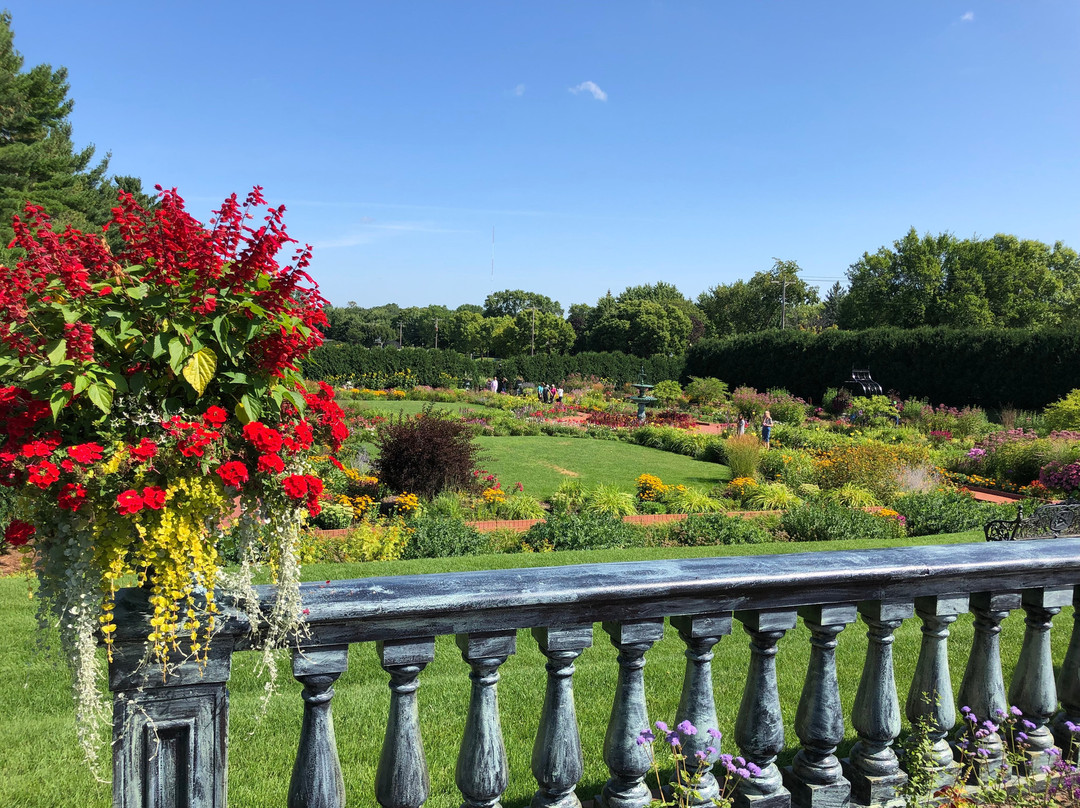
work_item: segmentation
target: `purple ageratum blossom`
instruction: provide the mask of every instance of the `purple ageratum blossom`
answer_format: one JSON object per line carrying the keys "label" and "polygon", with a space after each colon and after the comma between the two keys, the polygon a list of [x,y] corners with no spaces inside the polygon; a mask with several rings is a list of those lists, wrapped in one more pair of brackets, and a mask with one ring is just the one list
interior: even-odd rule
{"label": "purple ageratum blossom", "polygon": [[749,777],[751,772],[746,768],[740,767],[736,768],[734,773],[741,778],[745,779]]}
{"label": "purple ageratum blossom", "polygon": [[750,772],[751,776],[758,777],[761,773],[761,769],[755,764],[749,761],[746,765],[747,770]]}
{"label": "purple ageratum blossom", "polygon": [[681,740],[679,734],[676,732],[667,732],[666,740],[671,746],[674,749],[678,748],[681,744]]}
{"label": "purple ageratum blossom", "polygon": [[705,750],[706,755],[711,757],[717,753],[717,749],[712,746],[707,746]]}
{"label": "purple ageratum blossom", "polygon": [[670,732],[668,726],[665,722],[661,721],[656,721],[655,725],[658,730],[664,733]]}
{"label": "purple ageratum blossom", "polygon": [[732,763],[732,755],[726,753],[719,756],[719,763],[726,765]]}
{"label": "purple ageratum blossom", "polygon": [[1023,714],[1019,708],[1015,706],[1011,706],[1009,709],[1010,713],[1015,716],[1022,716]]}
{"label": "purple ageratum blossom", "polygon": [[1068,731],[1073,734],[1080,733],[1080,725],[1074,723],[1070,721],[1066,720],[1065,722],[1065,726]]}
{"label": "purple ageratum blossom", "polygon": [[[707,730],[707,734],[712,738],[718,740],[722,738],[722,733],[717,729],[711,729],[713,728]],[[1075,731],[1080,730],[1080,726],[1076,729],[1070,729],[1070,731]],[[1069,725],[1067,721],[1067,726]]]}
{"label": "purple ageratum blossom", "polygon": [[697,734],[697,729],[689,720],[685,720],[677,725],[676,729],[679,734],[686,736],[692,736]]}
{"label": "purple ageratum blossom", "polygon": [[1036,729],[1036,724],[1026,719],[1022,719],[1022,725],[1028,730],[1032,730]]}
{"label": "purple ageratum blossom", "polygon": [[652,743],[655,739],[655,735],[648,729],[643,729],[635,741],[640,746],[648,743]]}
{"label": "purple ageratum blossom", "polygon": [[707,751],[699,750],[695,753],[695,757],[702,763],[706,762],[708,755]]}
{"label": "purple ageratum blossom", "polygon": [[1024,742],[1028,741],[1029,739],[1027,734],[1023,732],[1019,732],[1016,736],[1019,741]]}

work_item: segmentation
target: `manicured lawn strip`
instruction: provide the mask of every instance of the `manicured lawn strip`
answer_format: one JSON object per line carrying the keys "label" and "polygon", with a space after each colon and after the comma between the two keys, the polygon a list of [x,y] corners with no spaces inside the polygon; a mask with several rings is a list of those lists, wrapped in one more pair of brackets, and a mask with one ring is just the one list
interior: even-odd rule
{"label": "manicured lawn strip", "polygon": [[[109,785],[94,782],[80,760],[75,745],[67,674],[54,654],[37,651],[32,608],[23,578],[0,579],[0,609],[7,627],[0,645],[0,756],[0,804],[36,808],[107,808],[111,803]],[[247,808],[276,808],[284,804],[303,710],[298,689],[283,659],[280,689],[264,716],[258,710],[264,684],[253,675],[256,654],[236,654],[231,685],[230,804]],[[349,669],[335,687],[334,711],[338,743],[350,805],[373,805],[373,783],[389,702],[388,678],[378,665],[373,643],[352,646]],[[651,549],[492,556],[356,565],[311,565],[303,571],[309,580],[612,561],[870,548],[870,541],[724,547]],[[438,637],[435,660],[421,676],[420,702],[422,731],[431,774],[433,808],[451,808],[461,803],[452,776],[463,728],[469,690],[468,669],[451,637]],[[536,787],[528,765],[544,692],[543,659],[528,631],[518,635],[518,652],[501,668],[500,703],[510,766],[510,785],[503,802],[509,808],[524,808]],[[575,685],[586,767],[579,794],[586,799],[599,791],[608,775],[602,759],[602,744],[617,673],[615,652],[604,632],[597,626],[593,643],[576,663]],[[750,655],[746,636],[737,622],[732,635],[718,644],[713,669],[724,751],[734,751],[733,729]],[[678,701],[684,662],[682,642],[672,629],[647,655],[646,686],[651,718],[672,721]],[[792,725],[809,655],[809,634],[801,624],[781,641],[777,669],[789,747],[780,762],[790,758],[798,744]],[[865,629],[861,624],[847,628],[839,639],[838,662],[845,716],[849,716],[866,648]],[[903,705],[919,649],[919,620],[911,619],[900,630],[894,645],[898,688]],[[964,615],[953,625],[950,658],[954,688],[958,689],[971,640],[971,616]],[[1002,644],[1007,683],[1015,665],[1024,629],[1022,611],[1004,622]],[[1068,608],[1053,621],[1052,641],[1055,664],[1060,664],[1069,640],[1073,616]],[[904,542],[908,545],[980,541],[978,530]],[[845,751],[855,735],[849,725]]]}
{"label": "manicured lawn strip", "polygon": [[634,490],[636,477],[645,472],[658,476],[668,485],[684,484],[707,490],[717,483],[731,479],[728,467],[654,449],[615,441],[547,436],[483,437],[476,440],[484,451],[484,468],[498,476],[503,488],[509,490],[515,482],[522,482],[526,493],[541,499],[549,498],[565,479],[578,479],[586,490],[602,483],[615,486],[628,491]]}
{"label": "manicured lawn strip", "polygon": [[421,412],[430,405],[434,411],[450,412],[456,415],[465,409],[479,416],[490,413],[500,412],[499,410],[482,405],[464,402],[432,402],[409,400],[369,400],[347,399],[341,403],[349,409],[357,409],[367,411],[376,411],[382,414],[397,416],[400,412],[410,416]]}

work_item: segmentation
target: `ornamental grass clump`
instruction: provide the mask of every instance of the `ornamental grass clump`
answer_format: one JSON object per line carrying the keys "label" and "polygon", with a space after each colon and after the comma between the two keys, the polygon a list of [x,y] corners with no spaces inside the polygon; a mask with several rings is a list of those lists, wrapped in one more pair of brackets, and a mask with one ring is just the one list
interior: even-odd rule
{"label": "ornamental grass clump", "polygon": [[[319,513],[323,484],[307,456],[323,442],[335,451],[349,434],[328,384],[310,392],[302,383],[298,363],[322,341],[323,301],[307,272],[310,248],[297,249],[290,266],[280,266],[275,256],[290,243],[282,219],[284,208],[268,208],[258,187],[242,203],[231,195],[205,227],[188,213],[176,191],[162,191],[156,208],[144,211],[130,194],[121,193],[109,226],[119,232],[124,248],[113,254],[101,233],[55,232],[44,210],[29,203],[13,223],[21,261],[0,269],[0,481],[16,493],[15,517],[5,530],[5,542],[33,556],[41,625],[59,625],[62,650],[74,669],[78,729],[85,752],[93,760],[95,732],[108,725],[108,706],[97,689],[104,676],[96,650],[99,635],[112,658],[115,594],[130,573],[146,592],[151,613],[146,641],[148,657],[164,677],[182,659],[204,660],[220,618],[215,589],[224,582],[241,595],[264,648],[283,644],[300,623],[297,547],[303,515]],[[218,552],[229,518],[239,506],[235,543],[241,571],[225,580]],[[271,562],[278,595],[263,611],[251,583],[253,566],[263,559]],[[248,224],[262,210],[262,224]]]}

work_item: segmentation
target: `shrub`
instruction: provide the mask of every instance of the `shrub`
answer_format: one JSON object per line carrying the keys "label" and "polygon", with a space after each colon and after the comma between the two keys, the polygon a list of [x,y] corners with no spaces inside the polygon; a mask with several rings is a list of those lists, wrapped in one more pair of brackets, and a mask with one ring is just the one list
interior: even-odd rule
{"label": "shrub", "polygon": [[334,537],[316,536],[310,533],[303,536],[298,551],[299,563],[352,563],[395,560],[401,558],[412,533],[411,529],[398,521],[388,522],[361,522],[344,537]]}
{"label": "shrub", "polygon": [[751,477],[736,477],[727,486],[725,490],[725,495],[738,502],[743,503],[751,496],[758,486],[757,481]]}
{"label": "shrub", "polygon": [[664,540],[665,544],[681,546],[692,546],[754,544],[773,541],[772,535],[755,520],[721,514],[708,514],[706,515],[690,515],[684,521],[673,524]]}
{"label": "shrub", "polygon": [[640,546],[644,543],[644,531],[613,516],[593,513],[589,514],[567,514],[557,515],[533,526],[522,536],[522,546],[535,551],[552,550],[585,550]]}
{"label": "shrub", "polygon": [[879,500],[886,501],[899,488],[898,475],[904,468],[924,465],[929,457],[926,447],[891,446],[875,441],[864,441],[859,443],[836,448],[823,453],[816,461],[817,482],[822,489],[838,488],[848,483],[868,488]]}
{"label": "shrub", "polygon": [[474,528],[457,519],[433,515],[424,515],[414,521],[412,534],[403,552],[403,558],[409,559],[424,558],[437,558],[478,554],[489,552],[491,548],[490,542]]}
{"label": "shrub", "polygon": [[803,501],[792,490],[782,483],[774,482],[768,482],[755,487],[751,493],[746,497],[746,505],[758,510],[783,510],[801,505]]}
{"label": "shrub", "polygon": [[666,406],[674,406],[683,400],[683,392],[681,387],[677,381],[669,380],[664,380],[657,383],[651,393],[662,403]]}
{"label": "shrub", "polygon": [[323,502],[319,514],[313,517],[312,522],[316,527],[326,530],[333,530],[346,528],[350,526],[354,518],[354,512],[352,506],[329,502]]}
{"label": "shrub", "polygon": [[1043,414],[1045,425],[1051,430],[1069,430],[1080,429],[1080,389],[1073,389],[1064,397],[1046,406]]}
{"label": "shrub", "polygon": [[579,480],[573,479],[567,479],[562,482],[549,501],[553,513],[571,513],[579,511],[585,502],[585,493]]}
{"label": "shrub", "polygon": [[740,478],[747,477],[752,479],[756,477],[760,463],[761,452],[763,447],[756,436],[747,434],[728,438],[724,444],[726,463],[730,469],[734,478]]}
{"label": "shrub", "polygon": [[377,429],[375,440],[380,455],[373,465],[381,482],[393,491],[408,491],[430,499],[442,491],[457,489],[466,490],[473,485],[473,471],[477,464],[480,451],[474,440],[471,426],[447,415],[428,408],[414,418],[399,417],[396,421],[388,421]]}
{"label": "shrub", "polygon": [[813,481],[815,477],[815,471],[813,457],[805,452],[785,448],[768,449],[763,453],[760,471],[765,478],[781,482],[794,489],[804,483]]}
{"label": "shrub", "polygon": [[435,517],[459,520],[463,521],[471,516],[471,509],[465,504],[457,493],[451,492],[443,492],[434,498],[425,508],[425,514]]}
{"label": "shrub", "polygon": [[1014,518],[1016,511],[1015,506],[978,502],[967,492],[932,492],[908,494],[897,498],[892,505],[893,509],[905,517],[908,534],[912,536],[931,535],[942,533],[958,532],[984,526],[987,521]]}
{"label": "shrub", "polygon": [[536,497],[520,492],[516,492],[507,497],[503,503],[498,507],[499,518],[514,520],[531,519],[540,519],[546,517],[546,511]]}
{"label": "shrub", "polygon": [[714,513],[726,510],[724,503],[697,489],[680,485],[669,488],[664,500],[667,512],[674,513],[696,514],[701,513]]}
{"label": "shrub", "polygon": [[824,492],[822,496],[827,500],[851,508],[867,508],[881,506],[880,502],[873,492],[866,488],[853,483],[847,483],[840,487]]}
{"label": "shrub", "polygon": [[637,512],[634,496],[611,485],[598,484],[587,496],[583,505],[583,512],[591,514],[600,514],[614,516],[622,516],[636,514]]}
{"label": "shrub", "polygon": [[865,539],[888,539],[899,538],[904,534],[896,519],[876,516],[861,510],[847,508],[834,503],[816,502],[788,510],[781,518],[781,527],[792,541],[858,540]]}
{"label": "shrub", "polygon": [[690,403],[707,405],[722,402],[727,396],[728,388],[726,383],[714,377],[698,377],[692,376],[685,390],[685,394]]}

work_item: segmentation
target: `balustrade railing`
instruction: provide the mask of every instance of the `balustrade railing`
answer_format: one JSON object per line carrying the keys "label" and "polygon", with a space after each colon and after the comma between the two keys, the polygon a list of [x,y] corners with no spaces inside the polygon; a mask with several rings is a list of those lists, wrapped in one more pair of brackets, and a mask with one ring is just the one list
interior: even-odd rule
{"label": "balustrade railing", "polygon": [[[546,690],[533,752],[534,808],[579,808],[575,791],[584,769],[572,684],[575,661],[593,642],[593,625],[599,623],[617,651],[618,674],[602,752],[610,776],[597,799],[604,808],[641,808],[653,799],[645,780],[650,760],[635,738],[649,726],[642,669],[668,618],[685,645],[686,669],[676,718],[703,728],[717,725],[711,660],[736,621],[748,637],[751,654],[734,732],[737,751],[761,770],[737,785],[736,804],[745,808],[817,808],[891,803],[906,780],[895,750],[902,722],[891,649],[895,633],[905,620],[918,618],[923,638],[905,709],[908,721],[925,720],[933,746],[932,771],[939,785],[957,777],[957,712],[947,651],[950,626],[962,612],[974,612],[974,637],[959,689],[961,701],[983,718],[1015,704],[1033,724],[1018,776],[1036,775],[1053,745],[1070,742],[1066,722],[1080,723],[1080,632],[1075,628],[1057,682],[1048,635],[1054,616],[1080,596],[1080,538],[1002,545],[957,545],[862,551],[675,560],[377,578],[304,585],[306,635],[294,653],[293,674],[302,685],[304,711],[287,805],[291,808],[338,808],[346,804],[331,707],[336,679],[346,670],[349,644],[374,642],[392,692],[381,757],[370,793],[383,808],[420,808],[430,793],[416,693],[440,635],[453,635],[469,668],[470,697],[455,779],[464,807],[498,808],[509,778],[497,689],[500,666],[515,652],[520,629],[529,629],[546,660]],[[165,682],[140,668],[142,613],[135,593],[124,593],[118,605],[118,653],[109,673],[114,693],[114,805],[118,808],[224,808],[226,799],[228,682],[232,653],[249,648],[249,632],[238,612],[232,612],[204,667],[184,666]],[[811,636],[809,662],[799,703],[782,705],[777,686],[777,644],[801,617]],[[858,686],[850,718],[841,708],[835,648],[859,617],[866,627],[868,646]],[[1002,620],[1016,608],[1025,611],[1025,637],[1006,698],[999,640]],[[709,738],[691,738],[686,749],[700,773],[703,802],[719,793],[719,774],[693,756]],[[789,768],[776,766],[785,744],[782,715],[793,710],[798,749]],[[991,733],[984,770],[1004,759],[1006,739]],[[858,738],[845,760],[836,757],[849,721]]]}

